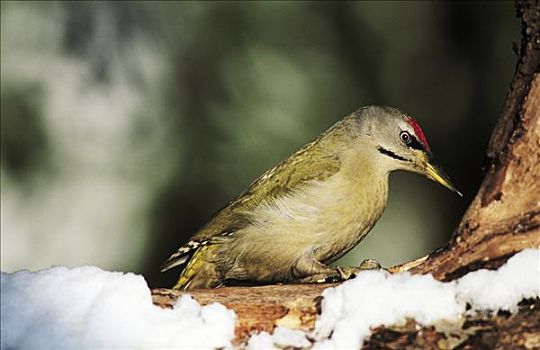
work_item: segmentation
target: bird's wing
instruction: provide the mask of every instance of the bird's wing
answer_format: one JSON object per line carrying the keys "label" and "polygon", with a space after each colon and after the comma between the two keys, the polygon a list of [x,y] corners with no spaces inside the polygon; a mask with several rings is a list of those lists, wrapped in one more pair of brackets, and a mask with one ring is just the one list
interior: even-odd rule
{"label": "bird's wing", "polygon": [[189,242],[184,245],[163,264],[162,271],[184,264],[189,260],[196,250],[201,247],[231,236],[238,230],[246,226],[250,223],[247,213],[251,211],[264,201],[267,202],[285,195],[293,189],[297,190],[310,181],[315,180],[323,181],[338,172],[340,165],[339,157],[318,146],[318,139],[304,147],[256,179],[245,192],[230,202],[222,209],[216,213],[212,219],[195,234]]}

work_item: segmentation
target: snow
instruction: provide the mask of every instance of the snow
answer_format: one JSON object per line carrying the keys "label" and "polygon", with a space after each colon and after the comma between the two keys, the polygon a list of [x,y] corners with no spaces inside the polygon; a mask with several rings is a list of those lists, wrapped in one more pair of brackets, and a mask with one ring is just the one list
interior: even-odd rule
{"label": "snow", "polygon": [[404,322],[406,317],[411,317],[422,323],[429,323],[441,319],[453,319],[458,318],[465,306],[456,300],[455,286],[437,281],[431,275],[412,275],[405,273],[394,275],[381,271],[364,271],[358,277],[335,288],[328,289],[323,292],[322,313],[316,324],[315,339],[325,339],[332,333],[331,342],[324,342],[319,345],[323,347],[344,348],[359,348],[363,339],[370,334],[370,327],[382,324],[391,324]]}
{"label": "snow", "polygon": [[164,348],[185,348],[212,349],[220,347],[230,347],[234,335],[235,313],[216,303],[202,307],[189,296],[184,296],[178,300],[173,309],[163,309],[153,305],[150,291],[143,277],[129,273],[107,272],[95,267],[85,267],[69,269],[62,266],[31,273],[26,271],[9,274],[1,273],[1,349],[43,349]]}
{"label": "snow", "polygon": [[524,298],[540,295],[540,250],[527,249],[509,259],[505,265],[495,271],[491,270],[481,270],[470,273],[464,276],[457,281],[460,297],[469,302],[476,310],[491,310],[502,309],[510,311],[516,311],[518,302]]}
{"label": "snow", "polygon": [[405,323],[406,318],[413,318],[421,324],[428,324],[438,320],[455,319],[466,313],[466,303],[471,304],[472,311],[506,309],[512,311],[517,310],[517,304],[522,298],[540,297],[540,251],[536,249],[527,249],[510,258],[506,264],[496,271],[480,270],[470,273],[455,281],[445,283],[437,281],[431,275],[413,275],[406,273],[392,275],[383,271],[366,271],[359,274],[355,279],[344,283],[337,287],[327,289],[323,292],[322,313],[316,324],[313,335],[317,341],[315,349],[329,348],[338,349],[359,348],[363,341],[370,333],[370,329],[377,326]]}
{"label": "snow", "polygon": [[[273,334],[262,332],[251,337],[247,346],[248,350],[277,349],[288,346],[299,347],[310,347],[308,338],[315,340],[312,345],[314,349],[358,349],[371,332],[372,328],[382,325],[402,324],[409,318],[413,318],[421,324],[428,325],[438,321],[458,319],[468,312],[505,309],[511,311],[517,311],[517,305],[522,299],[540,296],[540,249],[527,249],[510,258],[507,263],[496,271],[480,270],[470,273],[455,281],[445,283],[436,280],[430,275],[412,275],[408,273],[390,274],[384,271],[364,271],[355,278],[336,287],[326,289],[323,294],[321,315],[316,322],[314,331],[309,334],[303,332],[295,333],[288,333],[281,327],[276,328]],[[471,310],[467,311],[466,304],[471,305]]]}
{"label": "snow", "polygon": [[247,346],[247,350],[264,349],[276,349],[288,347],[301,348],[306,348],[311,346],[311,342],[306,337],[306,333],[299,330],[294,330],[284,327],[276,327],[272,335],[267,332],[263,332],[253,335],[249,340]]}
{"label": "snow", "polygon": [[257,334],[252,335],[247,343],[246,350],[259,350],[257,349],[266,350],[271,350],[278,349],[275,344],[273,335],[265,331]]}
{"label": "snow", "polygon": [[[68,268],[57,267],[36,272],[23,271],[11,274],[1,273],[1,349],[21,348],[58,349],[66,348],[89,349],[117,348],[128,349],[168,348],[199,349],[232,348],[236,317],[234,312],[217,303],[201,306],[188,295],[182,296],[171,310],[153,306],[150,291],[143,277],[131,273],[107,272],[95,267]],[[272,334],[265,332],[253,335],[245,346],[250,350],[283,348],[287,347],[325,349],[357,349],[375,326],[404,323],[407,318],[413,318],[420,323],[427,325],[437,321],[458,319],[468,312],[503,309],[516,312],[518,302],[525,298],[540,297],[540,249],[529,249],[517,254],[497,271],[480,270],[470,273],[455,281],[439,282],[429,275],[391,274],[384,271],[364,271],[354,279],[323,292],[322,312],[316,322],[314,331],[309,333],[277,326]],[[467,311],[466,304],[472,307]]]}

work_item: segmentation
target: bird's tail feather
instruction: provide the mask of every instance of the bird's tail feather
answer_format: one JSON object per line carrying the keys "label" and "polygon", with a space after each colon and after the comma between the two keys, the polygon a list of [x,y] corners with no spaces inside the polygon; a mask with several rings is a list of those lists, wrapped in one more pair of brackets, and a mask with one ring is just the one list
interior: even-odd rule
{"label": "bird's tail feather", "polygon": [[212,250],[216,248],[216,247],[212,245],[203,246],[196,250],[188,262],[187,265],[181,274],[178,281],[172,289],[187,290],[197,288],[216,288],[221,282],[215,265],[206,261],[208,254],[212,254]]}
{"label": "bird's tail feather", "polygon": [[181,247],[162,264],[161,268],[161,272],[163,272],[178,266],[180,266],[188,262],[191,258],[201,246],[207,245],[209,241],[205,240],[206,241],[201,241],[191,240],[185,244]]}

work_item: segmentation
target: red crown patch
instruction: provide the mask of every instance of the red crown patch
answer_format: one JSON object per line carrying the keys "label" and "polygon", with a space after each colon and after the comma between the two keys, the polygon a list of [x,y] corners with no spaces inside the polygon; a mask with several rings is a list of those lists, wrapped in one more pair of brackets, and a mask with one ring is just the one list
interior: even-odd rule
{"label": "red crown patch", "polygon": [[418,122],[414,119],[412,117],[406,116],[406,120],[409,125],[411,125],[416,135],[425,147],[427,151],[430,151],[430,147],[428,143],[424,133]]}

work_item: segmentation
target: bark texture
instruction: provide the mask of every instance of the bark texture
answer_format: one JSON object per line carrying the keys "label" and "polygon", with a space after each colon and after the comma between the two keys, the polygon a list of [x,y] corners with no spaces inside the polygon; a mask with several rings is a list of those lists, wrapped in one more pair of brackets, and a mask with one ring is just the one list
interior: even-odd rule
{"label": "bark texture", "polygon": [[522,18],[522,38],[520,56],[512,83],[501,115],[493,132],[487,152],[487,173],[476,196],[466,212],[450,242],[437,252],[432,254],[423,262],[411,270],[421,273],[431,273],[438,279],[449,280],[459,277],[470,271],[486,267],[498,267],[514,254],[526,248],[540,246],[540,80],[539,72],[540,58],[540,5],[538,1],[521,1],[516,3],[517,14]]}
{"label": "bark texture", "polygon": [[[431,273],[436,279],[448,281],[480,268],[497,268],[515,253],[527,248],[540,248],[540,5],[539,1],[518,1],[516,5],[517,15],[522,19],[522,38],[518,64],[501,116],[493,132],[487,152],[486,174],[477,194],[450,240],[445,246],[428,256],[391,268],[391,271],[410,271],[414,273]],[[538,298],[523,301],[517,314],[513,315],[502,313],[494,315],[468,316],[458,324],[421,327],[413,320],[401,327],[378,327],[364,345],[364,349],[484,349],[536,349],[540,348],[540,302]],[[213,290],[197,290],[189,293],[202,304],[220,302],[237,312],[236,343],[240,344],[253,331],[271,331],[278,325],[307,330],[312,329],[319,310],[322,290],[336,284],[313,285],[278,285],[255,287],[229,287]],[[164,307],[171,307],[182,292],[164,289],[154,289],[153,294],[155,304]]]}

